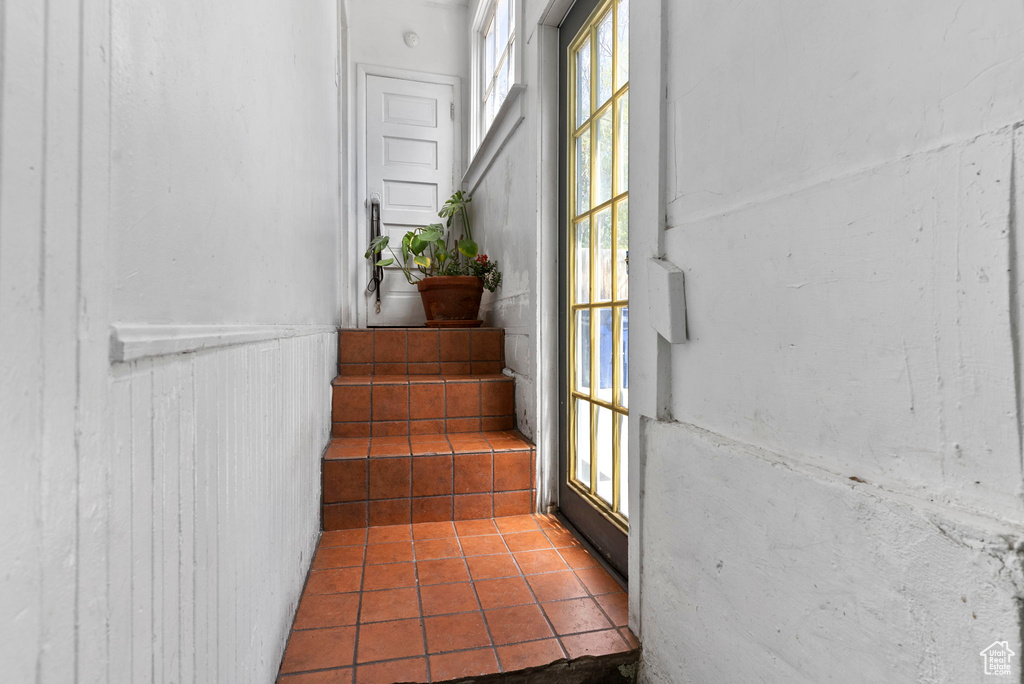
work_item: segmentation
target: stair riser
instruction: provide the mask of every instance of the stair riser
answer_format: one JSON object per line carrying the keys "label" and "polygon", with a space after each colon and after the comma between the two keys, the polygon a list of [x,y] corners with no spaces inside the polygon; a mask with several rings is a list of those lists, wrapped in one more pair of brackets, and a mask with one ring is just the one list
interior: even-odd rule
{"label": "stair riser", "polygon": [[477,519],[499,516],[518,515],[532,512],[535,486],[535,449],[518,451],[402,456],[386,456],[323,461],[323,530],[353,529],[370,526]]}
{"label": "stair riser", "polygon": [[413,383],[398,381],[392,384],[364,382],[357,385],[333,385],[332,410],[332,437],[388,436],[500,430],[513,429],[515,421],[514,384],[510,377],[494,380],[480,380]]}
{"label": "stair riser", "polygon": [[494,328],[469,330],[441,329],[365,329],[343,330],[339,331],[339,375],[408,374],[468,374],[499,373],[504,366],[504,330]]}

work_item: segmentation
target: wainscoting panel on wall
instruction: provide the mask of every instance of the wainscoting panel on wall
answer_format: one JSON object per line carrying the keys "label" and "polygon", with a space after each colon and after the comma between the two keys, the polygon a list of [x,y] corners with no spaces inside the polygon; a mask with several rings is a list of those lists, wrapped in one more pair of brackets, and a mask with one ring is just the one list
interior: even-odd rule
{"label": "wainscoting panel on wall", "polygon": [[323,333],[115,364],[112,399],[114,460],[110,484],[110,681],[148,681],[155,680],[238,682],[273,680],[319,532],[319,468],[330,425],[330,381],[334,373],[335,333]]}

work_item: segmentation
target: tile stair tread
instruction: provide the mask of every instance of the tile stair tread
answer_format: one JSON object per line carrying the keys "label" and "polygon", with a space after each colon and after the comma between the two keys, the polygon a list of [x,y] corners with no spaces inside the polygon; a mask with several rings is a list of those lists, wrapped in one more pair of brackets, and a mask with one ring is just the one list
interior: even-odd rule
{"label": "tile stair tread", "polygon": [[425,375],[409,374],[345,375],[338,375],[332,382],[332,386],[360,386],[370,384],[426,384],[449,383],[461,383],[477,381],[490,382],[514,382],[514,378],[501,373],[495,374],[450,374],[446,375],[434,374]]}
{"label": "tile stair tread", "polygon": [[[440,433],[429,435],[345,438],[332,438],[323,456],[323,460],[334,460],[354,458],[365,458],[369,453],[370,447],[375,445],[408,446],[411,454],[416,454],[418,445],[426,445],[446,443],[457,453],[460,445],[473,445],[472,454],[484,450],[498,453],[530,450],[535,448],[534,444],[517,430],[492,432]],[[480,442],[486,442],[487,447],[478,446]],[[358,454],[364,447],[367,453]]]}
{"label": "tile stair tread", "polygon": [[432,328],[425,326],[414,327],[385,327],[341,328],[337,329],[339,333],[361,333],[379,331],[416,331],[439,332],[440,334],[466,332],[473,331],[501,331],[505,328],[483,326],[471,328]]}

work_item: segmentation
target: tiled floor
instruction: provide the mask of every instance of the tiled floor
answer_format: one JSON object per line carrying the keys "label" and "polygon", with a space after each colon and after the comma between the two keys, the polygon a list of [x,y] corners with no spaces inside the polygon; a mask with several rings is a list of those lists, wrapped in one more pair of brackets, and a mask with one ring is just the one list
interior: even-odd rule
{"label": "tiled floor", "polygon": [[583,656],[622,653],[635,649],[637,642],[627,628],[627,598],[622,588],[553,516],[525,515],[492,519],[414,524],[324,532],[300,603],[282,665],[281,684],[346,683],[442,682],[463,677],[519,670]]}

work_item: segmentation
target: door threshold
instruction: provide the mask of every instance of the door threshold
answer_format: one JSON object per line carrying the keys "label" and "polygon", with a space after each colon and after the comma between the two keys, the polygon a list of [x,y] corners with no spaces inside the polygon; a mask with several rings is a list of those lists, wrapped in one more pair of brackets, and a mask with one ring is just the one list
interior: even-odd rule
{"label": "door threshold", "polygon": [[587,551],[612,577],[624,590],[628,591],[628,579],[610,564],[607,560],[576,527],[571,521],[566,518],[559,509],[554,514],[559,521],[580,543]]}

